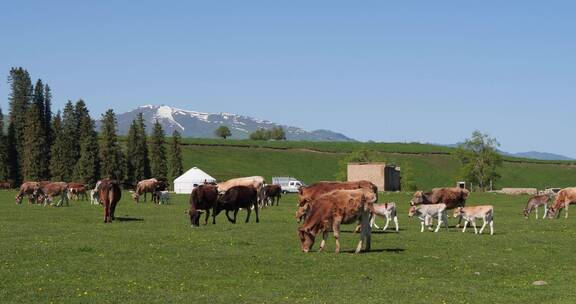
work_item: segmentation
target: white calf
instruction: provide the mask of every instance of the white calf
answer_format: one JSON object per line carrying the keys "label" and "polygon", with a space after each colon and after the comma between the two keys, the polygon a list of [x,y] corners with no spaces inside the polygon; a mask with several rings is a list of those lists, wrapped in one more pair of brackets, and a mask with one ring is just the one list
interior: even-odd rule
{"label": "white calf", "polygon": [[167,204],[169,201],[169,191],[156,191],[156,193],[155,194],[158,200],[158,204]]}
{"label": "white calf", "polygon": [[394,202],[389,202],[391,203],[387,203],[373,204],[374,208],[372,212],[372,218],[370,224],[371,227],[375,227],[376,229],[380,229],[375,222],[377,215],[386,219],[385,226],[381,229],[385,231],[388,228],[391,217],[395,225],[395,229],[398,233],[399,229],[397,215],[396,206]]}
{"label": "white calf", "polygon": [[[474,228],[476,234],[481,234],[488,223],[490,225],[491,235],[493,235],[493,205],[484,205],[482,206],[477,206],[459,207],[454,210],[454,217],[462,217],[465,221],[464,227],[462,232],[465,232],[467,226],[470,221]],[[479,232],[478,231],[474,220],[482,218],[484,222]]]}
{"label": "white calf", "polygon": [[440,203],[442,204],[424,204],[413,206],[409,209],[409,217],[413,217],[415,214],[421,221],[421,232],[424,232],[424,227],[428,225],[428,221],[429,219],[431,224],[433,222],[430,220],[437,216],[438,222],[437,226],[434,232],[438,232],[440,228],[442,223],[444,223],[447,231],[448,231],[448,222],[446,212],[446,204]]}
{"label": "white calf", "polygon": [[98,203],[99,205],[99,194],[98,190],[91,189],[90,194],[91,204],[97,205]]}

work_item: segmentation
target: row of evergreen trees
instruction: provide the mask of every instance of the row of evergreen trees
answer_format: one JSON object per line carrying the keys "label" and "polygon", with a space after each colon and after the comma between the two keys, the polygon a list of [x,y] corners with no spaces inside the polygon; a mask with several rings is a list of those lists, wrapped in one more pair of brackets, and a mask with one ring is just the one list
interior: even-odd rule
{"label": "row of evergreen trees", "polygon": [[[147,136],[144,120],[141,113],[133,122],[125,142],[121,142],[117,134],[117,121],[112,108],[102,115],[100,134],[96,130],[96,126],[84,101],[80,100],[74,104],[68,100],[63,110],[53,115],[51,108],[52,97],[50,87],[39,79],[34,85],[28,72],[22,68],[11,68],[8,80],[10,87],[8,126],[4,128],[3,116],[0,109],[0,180],[8,180],[18,185],[25,180],[78,181],[93,186],[101,178],[117,179],[133,184],[142,179],[153,177],[160,179],[174,178],[182,174],[183,170],[180,133],[174,131],[170,145],[166,141],[165,134],[160,124],[156,120],[151,137]],[[170,157],[166,154],[168,145]]]}

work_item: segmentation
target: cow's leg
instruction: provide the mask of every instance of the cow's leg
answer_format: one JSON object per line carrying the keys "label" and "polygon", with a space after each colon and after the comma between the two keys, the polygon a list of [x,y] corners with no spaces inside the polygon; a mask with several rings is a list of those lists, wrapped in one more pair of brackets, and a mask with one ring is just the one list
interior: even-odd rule
{"label": "cow's leg", "polygon": [[259,223],[259,211],[257,206],[255,206],[256,219],[256,223]]}
{"label": "cow's leg", "polygon": [[423,220],[421,220],[421,232],[424,232],[425,226],[425,224],[426,218]]}
{"label": "cow's leg", "polygon": [[469,223],[468,219],[466,219],[464,225],[462,232],[465,233],[467,227]]}
{"label": "cow's leg", "polygon": [[236,223],[237,215],[239,211],[239,208],[236,208],[234,211],[234,219],[233,223]]}
{"label": "cow's leg", "polygon": [[490,232],[491,230],[490,234],[493,235],[494,231],[493,223],[493,219],[491,217],[490,221],[489,226],[490,224]]}
{"label": "cow's leg", "polygon": [[339,240],[340,234],[339,228],[341,219],[339,218],[336,219],[335,218],[332,226],[335,239],[335,253],[339,253],[340,251],[340,244]]}
{"label": "cow's leg", "polygon": [[104,202],[104,210],[105,216],[104,223],[107,223],[109,220],[110,209],[110,205],[109,202]]}
{"label": "cow's leg", "polygon": [[487,220],[486,216],[484,217],[483,218],[483,224],[479,232],[479,234],[482,234],[487,224]]}
{"label": "cow's leg", "polygon": [[568,218],[568,214],[570,202],[565,202],[565,216],[566,220]]}
{"label": "cow's leg", "polygon": [[318,252],[322,252],[324,250],[326,242],[328,238],[329,233],[326,229],[323,233],[323,238],[320,245]]}
{"label": "cow's leg", "polygon": [[374,228],[379,229],[381,228],[377,226],[376,221],[377,215],[375,214],[373,214],[371,219],[370,224],[371,227],[376,227]]}
{"label": "cow's leg", "polygon": [[235,223],[236,217],[236,213],[235,211],[234,218],[235,219],[230,218],[229,213],[230,210],[226,210],[226,215],[229,221],[233,223]]}
{"label": "cow's leg", "polygon": [[478,234],[478,231],[475,223],[475,219],[473,218],[472,217],[471,222],[474,228],[475,232],[475,234]]}
{"label": "cow's leg", "polygon": [[[250,218],[251,212],[251,208],[246,208],[247,213],[247,217],[246,218],[245,223],[248,223]],[[258,208],[258,204],[255,204],[255,209]]]}
{"label": "cow's leg", "polygon": [[535,217],[537,221],[538,218],[538,205],[536,205],[535,208]]}
{"label": "cow's leg", "polygon": [[115,218],[115,210],[117,203],[117,201],[111,200],[110,215],[110,221],[114,220]]}
{"label": "cow's leg", "polygon": [[441,226],[443,219],[442,215],[440,212],[438,215],[438,221],[436,229],[435,228],[434,232],[438,232]]}
{"label": "cow's leg", "polygon": [[386,216],[386,222],[383,228],[382,229],[383,231],[387,230],[387,229],[389,225],[390,219],[390,215],[386,215],[385,218]]}
{"label": "cow's leg", "polygon": [[544,206],[544,216],[541,218],[544,219],[547,217],[548,213],[548,206],[546,203]]}
{"label": "cow's leg", "polygon": [[210,214],[210,210],[208,207],[206,210],[205,221],[204,225],[207,225]]}
{"label": "cow's leg", "polygon": [[447,215],[445,212],[443,215],[443,219],[445,226],[446,230],[449,231],[448,220]]}
{"label": "cow's leg", "polygon": [[399,227],[398,220],[397,216],[394,216],[393,221],[394,219],[395,229],[397,233],[399,231]]}

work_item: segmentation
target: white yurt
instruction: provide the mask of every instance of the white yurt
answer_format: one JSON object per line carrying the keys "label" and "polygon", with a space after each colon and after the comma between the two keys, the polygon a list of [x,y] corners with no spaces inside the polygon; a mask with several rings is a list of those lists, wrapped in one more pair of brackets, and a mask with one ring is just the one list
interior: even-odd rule
{"label": "white yurt", "polygon": [[205,182],[216,182],[216,180],[202,170],[196,167],[193,167],[180,176],[175,179],[173,183],[175,193],[182,194],[190,194],[196,185],[202,184]]}

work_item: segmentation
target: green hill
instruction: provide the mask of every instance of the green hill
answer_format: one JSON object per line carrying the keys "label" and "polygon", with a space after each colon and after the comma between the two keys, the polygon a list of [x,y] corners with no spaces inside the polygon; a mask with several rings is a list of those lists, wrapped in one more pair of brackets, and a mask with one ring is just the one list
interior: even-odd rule
{"label": "green hill", "polygon": [[[370,143],[348,142],[311,142],[228,140],[202,139],[184,139],[184,160],[185,168],[196,166],[201,168],[217,179],[222,180],[240,176],[261,175],[270,180],[272,176],[294,176],[307,183],[323,180],[333,180],[338,170],[338,162],[350,152],[365,149],[372,151],[378,161],[384,161],[408,167],[412,171],[413,177],[419,189],[429,189],[434,187],[454,185],[459,175],[459,163],[453,155],[454,148],[416,143]],[[563,187],[576,185],[576,163],[567,161],[544,161],[505,157],[504,165],[500,172],[502,178],[497,182],[496,187],[536,187],[541,189],[548,187]]]}

